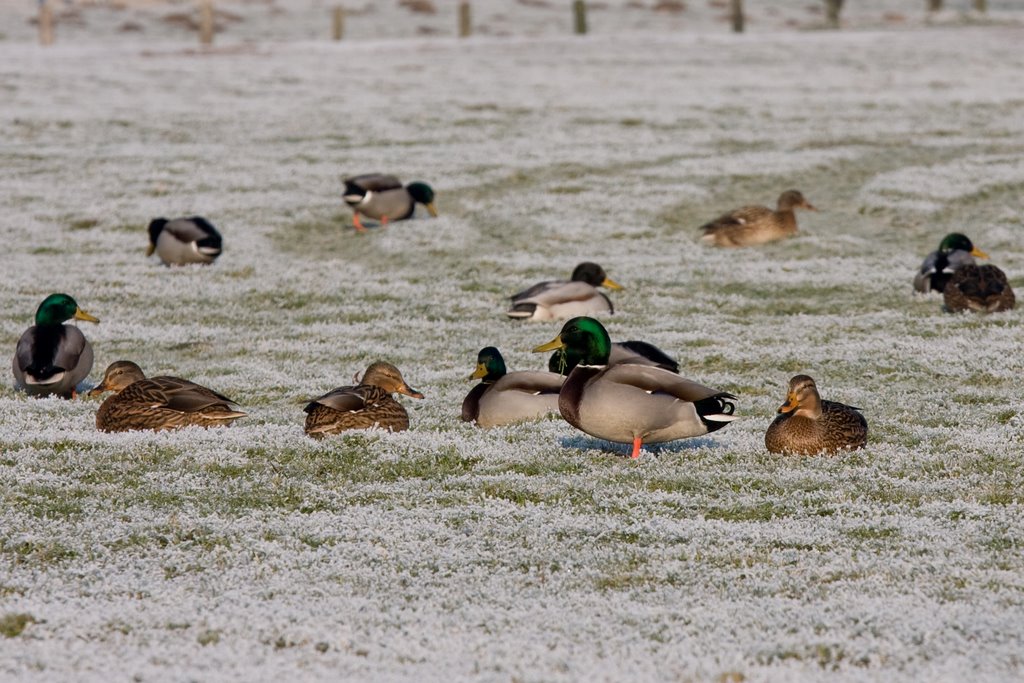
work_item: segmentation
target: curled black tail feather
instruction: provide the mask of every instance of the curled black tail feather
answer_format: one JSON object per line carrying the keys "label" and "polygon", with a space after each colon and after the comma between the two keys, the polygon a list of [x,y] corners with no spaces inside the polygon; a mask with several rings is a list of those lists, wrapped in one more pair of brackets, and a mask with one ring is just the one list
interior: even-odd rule
{"label": "curled black tail feather", "polygon": [[720,429],[729,423],[712,419],[706,419],[705,416],[714,415],[733,415],[735,411],[735,401],[738,397],[726,392],[721,392],[710,397],[696,401],[694,403],[695,408],[700,418],[707,428],[709,433]]}

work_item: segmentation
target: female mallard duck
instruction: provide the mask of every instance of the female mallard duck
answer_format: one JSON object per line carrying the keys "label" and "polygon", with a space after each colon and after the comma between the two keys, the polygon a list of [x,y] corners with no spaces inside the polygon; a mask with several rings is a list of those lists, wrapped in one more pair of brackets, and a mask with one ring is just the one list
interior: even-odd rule
{"label": "female mallard duck", "polygon": [[787,237],[798,232],[794,208],[817,210],[798,190],[787,190],[780,195],[777,202],[777,211],[763,206],[745,206],[727,213],[701,227],[703,234],[700,240],[706,244],[721,247],[736,247],[757,245]]}
{"label": "female mallard duck", "polygon": [[315,439],[349,430],[369,428],[375,426],[396,431],[408,429],[409,421],[407,411],[391,395],[396,392],[415,398],[422,399],[424,395],[408,386],[397,368],[390,363],[379,361],[370,365],[357,385],[339,387],[311,401],[304,409],[307,414],[304,432]]}
{"label": "female mallard duck", "polygon": [[162,431],[192,426],[208,427],[229,424],[247,413],[236,410],[234,401],[205,387],[180,378],[169,376],[146,377],[138,365],[130,361],[120,360],[109,365],[100,384],[89,392],[90,396],[110,391],[115,393],[101,403],[96,416],[96,427],[103,432],[118,432],[140,430]]}
{"label": "female mallard duck", "polygon": [[962,266],[975,264],[974,257],[987,258],[987,254],[974,246],[971,240],[961,233],[951,233],[944,237],[937,250],[930,253],[924,260],[918,272],[915,276],[913,285],[916,292],[926,293],[932,291],[943,292],[954,272]]}
{"label": "female mallard duck", "polygon": [[643,443],[657,443],[703,435],[717,430],[734,420],[735,396],[693,382],[661,368],[634,364],[609,365],[611,342],[604,326],[594,318],[578,317],[567,321],[555,339],[534,349],[536,353],[565,348],[580,356],[580,361],[565,380],[559,395],[559,410],[564,419],[577,428],[593,436],[615,442],[633,444],[631,457],[638,458]]}
{"label": "female mallard duck", "polygon": [[[608,364],[615,365],[622,363],[654,366],[679,374],[679,362],[654,345],[647,342],[635,340],[620,342],[612,342]],[[580,362],[580,355],[567,347],[555,351],[549,359],[548,368],[550,372],[567,376]]]}
{"label": "female mallard duck", "polygon": [[590,262],[583,262],[576,266],[569,281],[561,280],[540,282],[512,296],[512,308],[506,312],[509,317],[538,321],[563,319],[576,316],[606,312],[611,313],[615,312],[610,299],[595,288],[601,286],[614,290],[621,290],[622,287],[610,279],[600,265]]}
{"label": "female mallard duck", "polygon": [[165,265],[210,264],[222,253],[222,237],[213,225],[203,217],[193,216],[186,218],[178,218],[171,220],[164,218],[154,219],[149,225],[148,230],[150,243],[147,249],[147,257],[155,252]]}
{"label": "female mallard duck", "polygon": [[965,265],[955,270],[943,292],[945,309],[950,312],[958,312],[968,310],[979,312],[997,312],[1012,309],[1015,305],[1015,295],[1004,272],[994,265]]}
{"label": "female mallard duck", "polygon": [[790,380],[786,403],[779,408],[779,414],[765,433],[765,445],[770,452],[799,455],[813,455],[821,453],[833,453],[843,448],[858,449],[865,446],[867,437],[867,423],[858,408],[835,402],[821,399],[814,380],[806,375],[797,375]]}
{"label": "female mallard duck", "polygon": [[413,182],[404,187],[399,179],[392,175],[374,173],[361,175],[345,179],[344,200],[353,210],[353,226],[360,232],[366,231],[359,218],[360,214],[379,221],[383,227],[391,220],[401,220],[409,218],[413,215],[416,203],[422,203],[434,218],[438,215],[434,202],[434,191],[430,186],[422,182]]}
{"label": "female mallard duck", "polygon": [[93,364],[93,351],[91,345],[77,327],[62,324],[66,321],[73,319],[99,323],[98,319],[82,310],[71,296],[57,293],[49,296],[39,305],[35,317],[35,325],[27,329],[19,339],[12,365],[16,388],[23,390],[29,395],[38,397],[54,395],[64,398],[73,398],[76,394],[75,387],[88,376]]}
{"label": "female mallard duck", "polygon": [[530,371],[507,372],[503,357],[495,347],[487,347],[478,352],[478,364],[470,379],[481,379],[480,383],[473,387],[463,401],[461,419],[467,422],[475,422],[478,426],[486,428],[539,418],[548,413],[558,411],[559,392],[565,377],[550,372]]}

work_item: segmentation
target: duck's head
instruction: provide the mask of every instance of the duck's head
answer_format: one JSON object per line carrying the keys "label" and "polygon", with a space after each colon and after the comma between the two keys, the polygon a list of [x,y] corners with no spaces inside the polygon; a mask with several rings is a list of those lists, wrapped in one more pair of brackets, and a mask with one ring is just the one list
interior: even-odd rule
{"label": "duck's head", "polygon": [[145,375],[141,368],[134,362],[123,360],[119,360],[109,365],[100,384],[89,391],[87,395],[92,396],[101,394],[107,391],[118,393],[134,382],[145,379]]}
{"label": "duck's head", "polygon": [[61,293],[56,293],[48,296],[38,307],[35,318],[35,325],[58,325],[68,320],[75,319],[98,323],[98,319],[81,309],[71,296]]}
{"label": "duck's head", "polygon": [[155,251],[158,238],[160,234],[168,222],[168,219],[164,218],[158,218],[151,221],[148,227],[149,240],[150,244],[148,245],[146,255],[151,256]]}
{"label": "duck's head", "polygon": [[789,413],[815,419],[821,415],[821,400],[814,379],[807,375],[797,375],[790,379],[786,403],[778,409],[778,413]]}
{"label": "duck's head", "polygon": [[564,353],[579,357],[579,365],[607,365],[611,347],[610,338],[607,331],[599,321],[590,317],[581,316],[571,319],[564,324],[560,333],[551,341],[533,349],[534,352],[542,352],[560,350]]}
{"label": "duck's head", "polygon": [[944,237],[939,246],[939,252],[947,256],[954,251],[964,251],[975,257],[982,258],[988,258],[987,254],[973,245],[972,241],[966,236],[960,233],[950,233]]}
{"label": "duck's head", "polygon": [[384,361],[376,361],[368,367],[362,378],[361,383],[373,385],[381,388],[390,393],[400,393],[415,398],[421,399],[425,396],[420,392],[408,386],[397,367]]}
{"label": "duck's head", "polygon": [[469,379],[480,379],[486,383],[493,383],[505,375],[507,371],[503,357],[497,348],[493,347],[484,347],[478,354],[478,361],[475,371],[470,375]]}
{"label": "duck's head", "polygon": [[795,208],[799,208],[816,211],[818,209],[810,203],[802,194],[800,191],[794,189],[783,192],[778,198],[777,207],[779,211],[788,211]]}
{"label": "duck's head", "polygon": [[602,286],[614,290],[622,290],[622,286],[611,280],[601,266],[592,262],[582,262],[576,266],[571,276],[571,281],[580,281],[585,282],[595,287]]}
{"label": "duck's head", "polygon": [[414,201],[425,205],[432,216],[437,217],[438,213],[434,203],[435,195],[434,191],[428,184],[419,181],[410,183],[405,188]]}

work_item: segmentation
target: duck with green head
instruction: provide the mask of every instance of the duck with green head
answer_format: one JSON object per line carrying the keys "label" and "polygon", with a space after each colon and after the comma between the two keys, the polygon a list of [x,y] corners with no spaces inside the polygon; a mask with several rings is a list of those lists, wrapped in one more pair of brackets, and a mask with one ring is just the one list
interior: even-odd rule
{"label": "duck with green head", "polygon": [[702,435],[718,430],[735,419],[735,396],[702,385],[658,367],[634,364],[609,365],[611,342],[607,331],[598,320],[587,317],[577,317],[566,322],[561,331],[552,341],[535,348],[535,353],[563,349],[580,357],[579,363],[566,378],[559,395],[559,411],[566,421],[590,435],[613,442],[633,444],[631,457],[638,458],[643,443],[659,443]]}
{"label": "duck with green head", "polygon": [[75,387],[88,376],[93,364],[93,349],[77,326],[64,325],[66,321],[74,319],[98,323],[98,319],[81,309],[71,296],[61,293],[50,294],[39,306],[35,316],[35,325],[27,329],[18,341],[12,365],[16,388],[38,397],[55,395],[64,398],[73,398],[76,394]]}
{"label": "duck with green head", "polygon": [[614,308],[610,299],[596,287],[603,287],[613,290],[622,290],[622,286],[611,279],[599,264],[591,262],[582,262],[575,267],[569,280],[557,280],[543,281],[511,296],[512,306],[506,313],[510,318],[536,321],[557,320],[583,315],[614,312]]}
{"label": "duck with green head", "polygon": [[475,422],[478,426],[486,428],[535,419],[558,410],[559,392],[564,380],[563,376],[552,372],[530,371],[507,372],[506,364],[499,350],[494,347],[486,347],[478,353],[477,366],[469,379],[481,379],[480,383],[473,387],[463,401],[461,419],[467,422]]}
{"label": "duck with green head", "polygon": [[434,218],[439,214],[434,203],[435,193],[428,184],[418,181],[404,186],[397,177],[387,174],[372,173],[351,177],[344,180],[345,187],[343,199],[353,211],[353,225],[357,231],[366,232],[360,218],[360,214],[379,221],[385,227],[389,221],[409,219],[414,214],[416,203],[423,204]]}
{"label": "duck with green head", "polygon": [[987,254],[975,246],[968,237],[960,233],[950,233],[943,238],[937,250],[930,253],[924,260],[915,276],[913,284],[915,291],[925,293],[932,291],[943,292],[956,270],[965,265],[975,265],[975,258],[988,258]]}

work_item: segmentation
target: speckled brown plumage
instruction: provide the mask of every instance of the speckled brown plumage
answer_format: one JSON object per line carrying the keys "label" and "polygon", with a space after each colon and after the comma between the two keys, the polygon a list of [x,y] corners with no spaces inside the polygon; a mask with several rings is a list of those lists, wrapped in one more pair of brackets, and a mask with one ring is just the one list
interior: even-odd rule
{"label": "speckled brown plumage", "polygon": [[944,304],[946,311],[955,312],[969,310],[979,312],[997,312],[1012,309],[1015,305],[1015,296],[1004,272],[994,265],[977,265],[971,264],[962,266],[955,271],[943,291]]}
{"label": "speckled brown plumage", "polygon": [[787,402],[779,408],[779,414],[765,433],[765,445],[770,452],[799,455],[829,454],[845,448],[856,449],[865,447],[868,429],[866,421],[857,408],[840,403],[821,399],[814,380],[806,375],[797,375],[790,380]]}
{"label": "speckled brown plumage", "polygon": [[398,392],[416,398],[423,398],[423,394],[409,387],[396,367],[389,363],[377,361],[366,370],[361,381],[356,385],[339,387],[311,401],[306,407],[305,432],[314,439],[355,429],[363,429],[377,426],[394,431],[402,431],[409,427],[409,419],[405,408],[392,397],[392,393]]}
{"label": "speckled brown plumage", "polygon": [[118,361],[108,366],[103,382],[88,393],[94,395],[109,391],[116,392],[102,403],[96,414],[97,429],[108,432],[147,430],[159,431],[192,426],[208,427],[227,424],[247,414],[234,408],[234,401],[205,387],[177,377],[165,376],[146,378],[139,366],[129,361]]}
{"label": "speckled brown plumage", "polygon": [[794,208],[815,209],[798,190],[788,190],[780,195],[777,202],[777,211],[763,206],[745,206],[729,212],[702,226],[702,242],[711,246],[728,247],[753,246],[787,237],[798,232]]}

